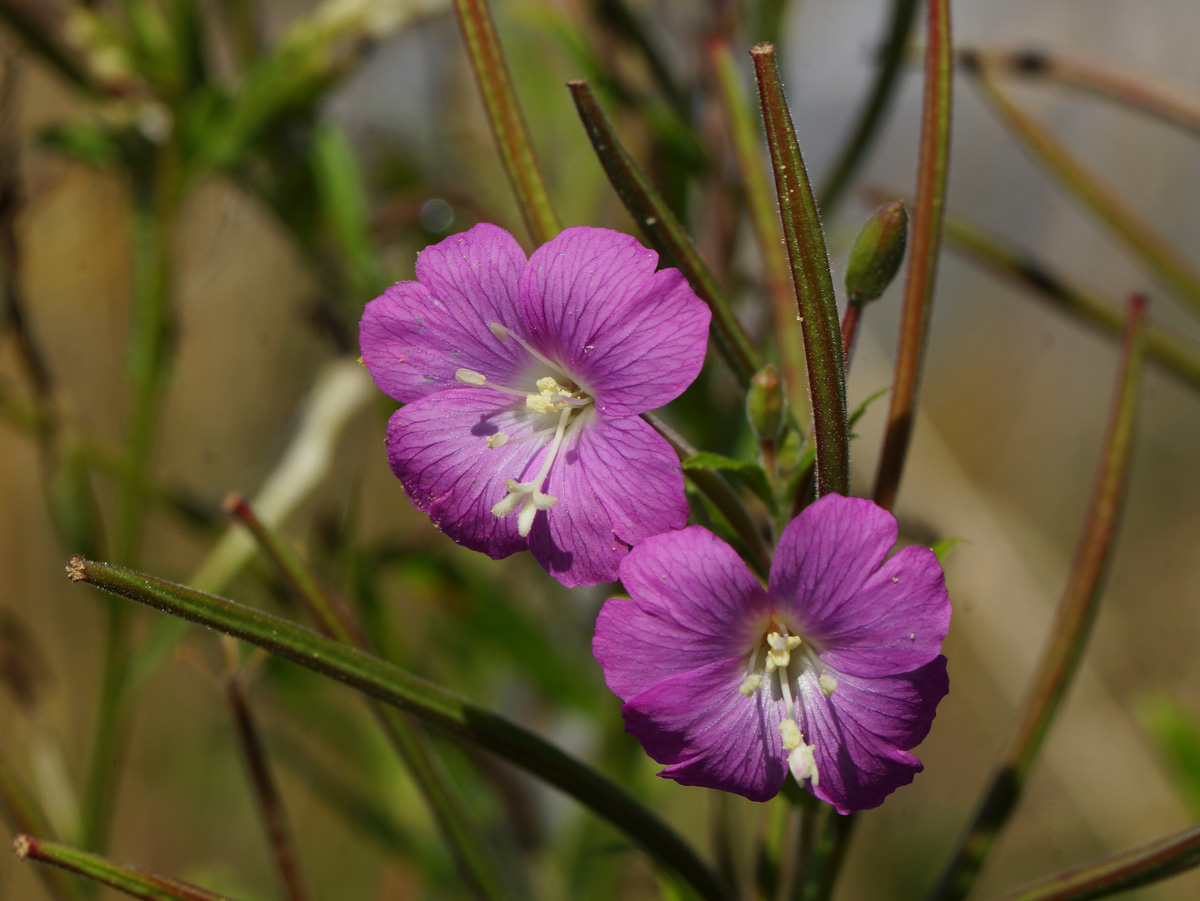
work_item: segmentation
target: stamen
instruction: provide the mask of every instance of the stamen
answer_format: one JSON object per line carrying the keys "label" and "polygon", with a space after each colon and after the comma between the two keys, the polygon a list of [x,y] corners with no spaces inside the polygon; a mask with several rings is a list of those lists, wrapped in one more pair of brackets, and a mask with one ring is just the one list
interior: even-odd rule
{"label": "stamen", "polygon": [[527,342],[511,330],[499,323],[489,323],[489,330],[502,342],[511,338],[515,341],[528,353],[536,359],[560,374],[566,378],[570,377],[561,365],[552,361],[535,349]]}
{"label": "stamen", "polygon": [[528,537],[537,511],[550,509],[557,503],[558,497],[544,494],[540,489],[547,476],[561,445],[568,421],[572,412],[570,408],[562,410],[554,437],[550,444],[545,460],[537,475],[531,481],[521,482],[508,478],[505,483],[509,493],[491,509],[494,516],[502,518],[510,514],[519,507],[518,522],[518,533],[523,537]]}
{"label": "stamen", "polygon": [[739,689],[740,692],[748,697],[751,696],[762,686],[763,678],[760,674],[747,672]]}
{"label": "stamen", "polygon": [[493,435],[487,437],[487,446],[492,449],[504,446],[509,442],[509,435],[502,431],[500,431]]}
{"label": "stamen", "polygon": [[838,682],[837,678],[829,672],[824,672],[819,678],[819,685],[822,691],[827,697],[832,695],[837,686]]}
{"label": "stamen", "polygon": [[455,379],[461,383],[476,386],[483,386],[486,382],[486,377],[482,374],[472,370],[461,368],[455,372]]}
{"label": "stamen", "polygon": [[803,784],[805,779],[810,779],[813,788],[819,786],[819,774],[814,754],[815,746],[804,744],[801,737],[801,743],[788,754],[788,765],[793,776],[799,784]]}

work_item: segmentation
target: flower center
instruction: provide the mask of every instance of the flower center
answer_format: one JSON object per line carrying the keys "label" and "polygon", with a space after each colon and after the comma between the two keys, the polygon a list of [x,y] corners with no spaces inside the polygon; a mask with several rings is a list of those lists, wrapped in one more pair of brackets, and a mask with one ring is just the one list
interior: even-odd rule
{"label": "flower center", "polygon": [[828,697],[837,687],[837,678],[827,671],[810,643],[806,643],[799,634],[792,633],[780,615],[772,615],[763,635],[751,651],[740,691],[749,698],[769,684],[769,680],[777,679],[780,697],[784,705],[784,716],[779,726],[783,747],[787,753],[789,769],[799,784],[809,778],[814,787],[820,783],[813,745],[806,744],[800,725],[798,712],[793,693],[793,687],[799,688],[799,679],[810,670],[818,674],[818,685]]}
{"label": "flower center", "polygon": [[549,447],[541,466],[532,479],[523,482],[511,477],[505,479],[506,495],[492,507],[492,513],[500,519],[518,511],[518,532],[523,537],[528,537],[538,510],[549,510],[559,499],[541,490],[566,437],[583,422],[582,412],[592,404],[592,398],[576,386],[564,368],[543,355],[510,330],[495,322],[488,327],[499,341],[515,340],[536,362],[535,372],[550,372],[535,379],[533,393],[511,386],[495,384],[480,373],[465,369],[456,370],[456,380],[462,384],[489,388],[524,399],[524,411],[538,418],[541,427],[514,441],[502,430],[486,438],[487,449],[492,449],[529,441],[537,441]]}

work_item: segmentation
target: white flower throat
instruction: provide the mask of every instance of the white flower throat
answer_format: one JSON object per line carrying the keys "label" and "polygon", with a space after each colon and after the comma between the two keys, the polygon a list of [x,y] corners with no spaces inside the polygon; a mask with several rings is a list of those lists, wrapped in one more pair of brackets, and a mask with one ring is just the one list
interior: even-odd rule
{"label": "white flower throat", "polygon": [[772,616],[762,639],[757,642],[748,659],[746,673],[739,690],[750,698],[770,684],[768,680],[777,679],[785,714],[779,726],[783,747],[787,753],[789,769],[799,784],[809,779],[815,788],[819,783],[819,774],[814,754],[814,746],[806,744],[799,722],[792,689],[809,670],[818,674],[818,685],[827,697],[837,688],[837,678],[826,670],[811,645],[804,642],[800,635],[792,633],[779,616]]}
{"label": "white flower throat", "polygon": [[537,362],[537,370],[549,373],[535,379],[533,393],[489,381],[483,374],[467,369],[458,369],[455,374],[456,380],[462,384],[482,387],[523,398],[525,411],[550,423],[514,441],[506,432],[499,431],[486,438],[487,449],[493,449],[529,441],[549,442],[549,448],[539,470],[532,479],[523,482],[511,477],[505,479],[506,495],[492,507],[492,513],[500,519],[518,510],[518,532],[523,537],[528,537],[538,510],[549,510],[559,499],[541,491],[566,436],[584,421],[583,413],[592,403],[592,398],[579,388],[564,369],[537,351],[517,335],[499,323],[490,323],[489,329],[501,341],[514,340]]}

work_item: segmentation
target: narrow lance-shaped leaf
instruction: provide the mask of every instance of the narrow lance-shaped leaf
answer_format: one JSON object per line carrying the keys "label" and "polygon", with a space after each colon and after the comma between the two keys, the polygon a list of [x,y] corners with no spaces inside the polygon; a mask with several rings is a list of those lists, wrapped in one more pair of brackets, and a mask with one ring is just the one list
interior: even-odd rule
{"label": "narrow lance-shaped leaf", "polygon": [[345,683],[388,704],[408,712],[452,736],[474,744],[505,759],[573,797],[622,830],[660,864],[677,871],[703,899],[725,899],[725,889],[694,851],[669,827],[611,781],[559,749],[509,721],[386,662],[276,617],[203,592],[117,567],[73,557],[67,567],[68,576],[254,644],[275,655]]}
{"label": "narrow lance-shaped leaf", "polygon": [[967,895],[993,844],[1014,809],[1040,747],[1082,657],[1098,605],[1125,492],[1141,377],[1143,349],[1142,324],[1145,312],[1145,300],[1136,296],[1130,302],[1118,379],[1088,513],[1067,584],[1039,664],[993,772],[989,786],[933,896],[936,901],[957,901]]}
{"label": "narrow lance-shaped leaf", "polygon": [[651,185],[646,175],[624,148],[600,108],[587,82],[576,80],[568,83],[575,105],[600,162],[618,195],[648,242],[663,255],[665,262],[679,269],[712,311],[712,332],[719,349],[744,388],[762,365],[761,358],[732,311],[727,298],[710,270],[698,255],[688,235],[670,209]]}
{"label": "narrow lance-shaped leaf", "polygon": [[802,405],[805,374],[804,351],[801,332],[794,327],[798,309],[774,200],[761,159],[761,137],[756,118],[746,97],[740,74],[727,41],[714,41],[710,53],[718,77],[717,82],[728,122],[750,221],[763,262],[765,287],[769,299],[774,336],[789,401],[796,410]]}
{"label": "narrow lance-shaped leaf", "polygon": [[985,97],[1001,118],[1011,134],[1045,166],[1053,178],[1134,254],[1156,277],[1195,312],[1200,312],[1200,274],[1171,246],[1121,201],[1099,178],[1089,171],[1046,129],[1021,111],[997,85],[993,76],[984,66],[973,71]]}
{"label": "narrow lance-shaped leaf", "polygon": [[531,142],[496,31],[487,0],[455,0],[454,5],[465,45],[505,170],[527,228],[536,242],[545,243],[555,236],[560,230]]}
{"label": "narrow lance-shaped leaf", "polygon": [[889,510],[894,504],[911,435],[941,243],[942,222],[949,163],[952,73],[952,55],[949,0],[930,0],[927,18],[923,115],[916,189],[909,248],[909,261],[890,405],[874,493],[875,502]]}
{"label": "narrow lance-shaped leaf", "polygon": [[816,452],[816,489],[818,497],[830,493],[849,494],[849,443],[841,334],[831,273],[821,224],[779,78],[773,46],[759,44],[751,50],[768,144],[770,149],[782,224],[798,301],[806,355]]}
{"label": "narrow lance-shaped leaf", "polygon": [[1050,877],[1006,895],[995,901],[1087,901],[1114,895],[1159,882],[1200,866],[1200,826]]}
{"label": "narrow lance-shaped leaf", "polygon": [[177,879],[152,873],[67,846],[19,834],[13,841],[13,851],[19,860],[31,860],[50,865],[75,873],[144,901],[233,901],[226,897]]}

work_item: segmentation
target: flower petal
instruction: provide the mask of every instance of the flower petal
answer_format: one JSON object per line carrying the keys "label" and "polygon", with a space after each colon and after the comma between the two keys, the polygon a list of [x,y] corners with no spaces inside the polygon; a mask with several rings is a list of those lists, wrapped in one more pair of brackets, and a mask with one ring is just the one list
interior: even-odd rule
{"label": "flower petal", "polygon": [[400,282],[366,305],[360,326],[360,345],[363,361],[377,385],[396,400],[407,403],[455,384],[455,372],[460,369],[474,370],[503,385],[515,385],[531,363],[528,354],[514,341],[501,342],[488,328],[493,321],[520,330],[520,318],[517,307],[518,287],[527,259],[514,238],[500,227],[481,223],[467,232],[450,237],[420,252],[416,268],[418,281]]}
{"label": "flower petal", "polygon": [[755,801],[766,801],[779,792],[787,772],[779,729],[781,706],[764,691],[748,696],[738,691],[744,673],[741,661],[722,661],[670,677],[628,701],[622,709],[627,731],[637,737],[650,757],[667,766],[659,775],[683,784],[711,788],[736,793]]}
{"label": "flower petal", "polygon": [[[532,415],[507,395],[484,388],[461,386],[422,398],[403,407],[392,416],[388,429],[388,456],[394,473],[401,481],[413,504],[429,515],[434,524],[456,542],[499,559],[527,547],[527,541],[518,535],[516,515],[498,519],[490,509],[506,495],[505,478],[525,479],[535,472],[546,442],[535,439],[519,443],[515,441],[545,426],[545,418]],[[515,440],[497,448],[488,448],[487,438],[502,431]]]}
{"label": "flower petal", "polygon": [[947,633],[951,611],[942,571],[931,550],[909,547],[883,562],[897,537],[896,520],[870,500],[829,495],[809,506],[783,531],[771,570],[770,585],[772,595],[790,606],[803,634],[819,646],[822,659],[840,672],[872,677],[910,672],[936,658]]}
{"label": "flower petal", "polygon": [[531,340],[540,351],[563,365],[596,402],[601,411],[631,415],[661,406],[678,396],[698,376],[706,348],[710,313],[676,269],[654,272],[658,256],[627,235],[605,229],[578,227],[568,229],[533,253],[521,285],[521,299]]}
{"label": "flower petal", "polygon": [[567,586],[590,585],[617,580],[619,566],[629,547],[649,536],[684,527],[688,514],[681,467],[669,444],[648,425],[636,417],[606,417],[591,408],[580,415],[551,470],[544,491],[558,498],[558,504],[536,518],[529,545],[543,567]]}
{"label": "flower petal", "polygon": [[949,692],[945,656],[940,656],[914,672],[889,677],[869,679],[840,673],[832,694],[826,697],[813,673],[809,673],[800,683],[801,728],[808,742],[814,745],[819,784],[809,789],[815,796],[834,805],[841,814],[876,807],[896,788],[910,783],[923,766],[909,750],[921,742],[930,730],[938,702]]}
{"label": "flower petal", "polygon": [[592,647],[610,689],[625,701],[670,676],[725,661],[744,672],[748,655],[759,636],[751,625],[769,602],[759,582],[730,547],[701,526],[653,536],[636,545],[622,562],[619,576],[634,600],[611,599],[601,608]]}

